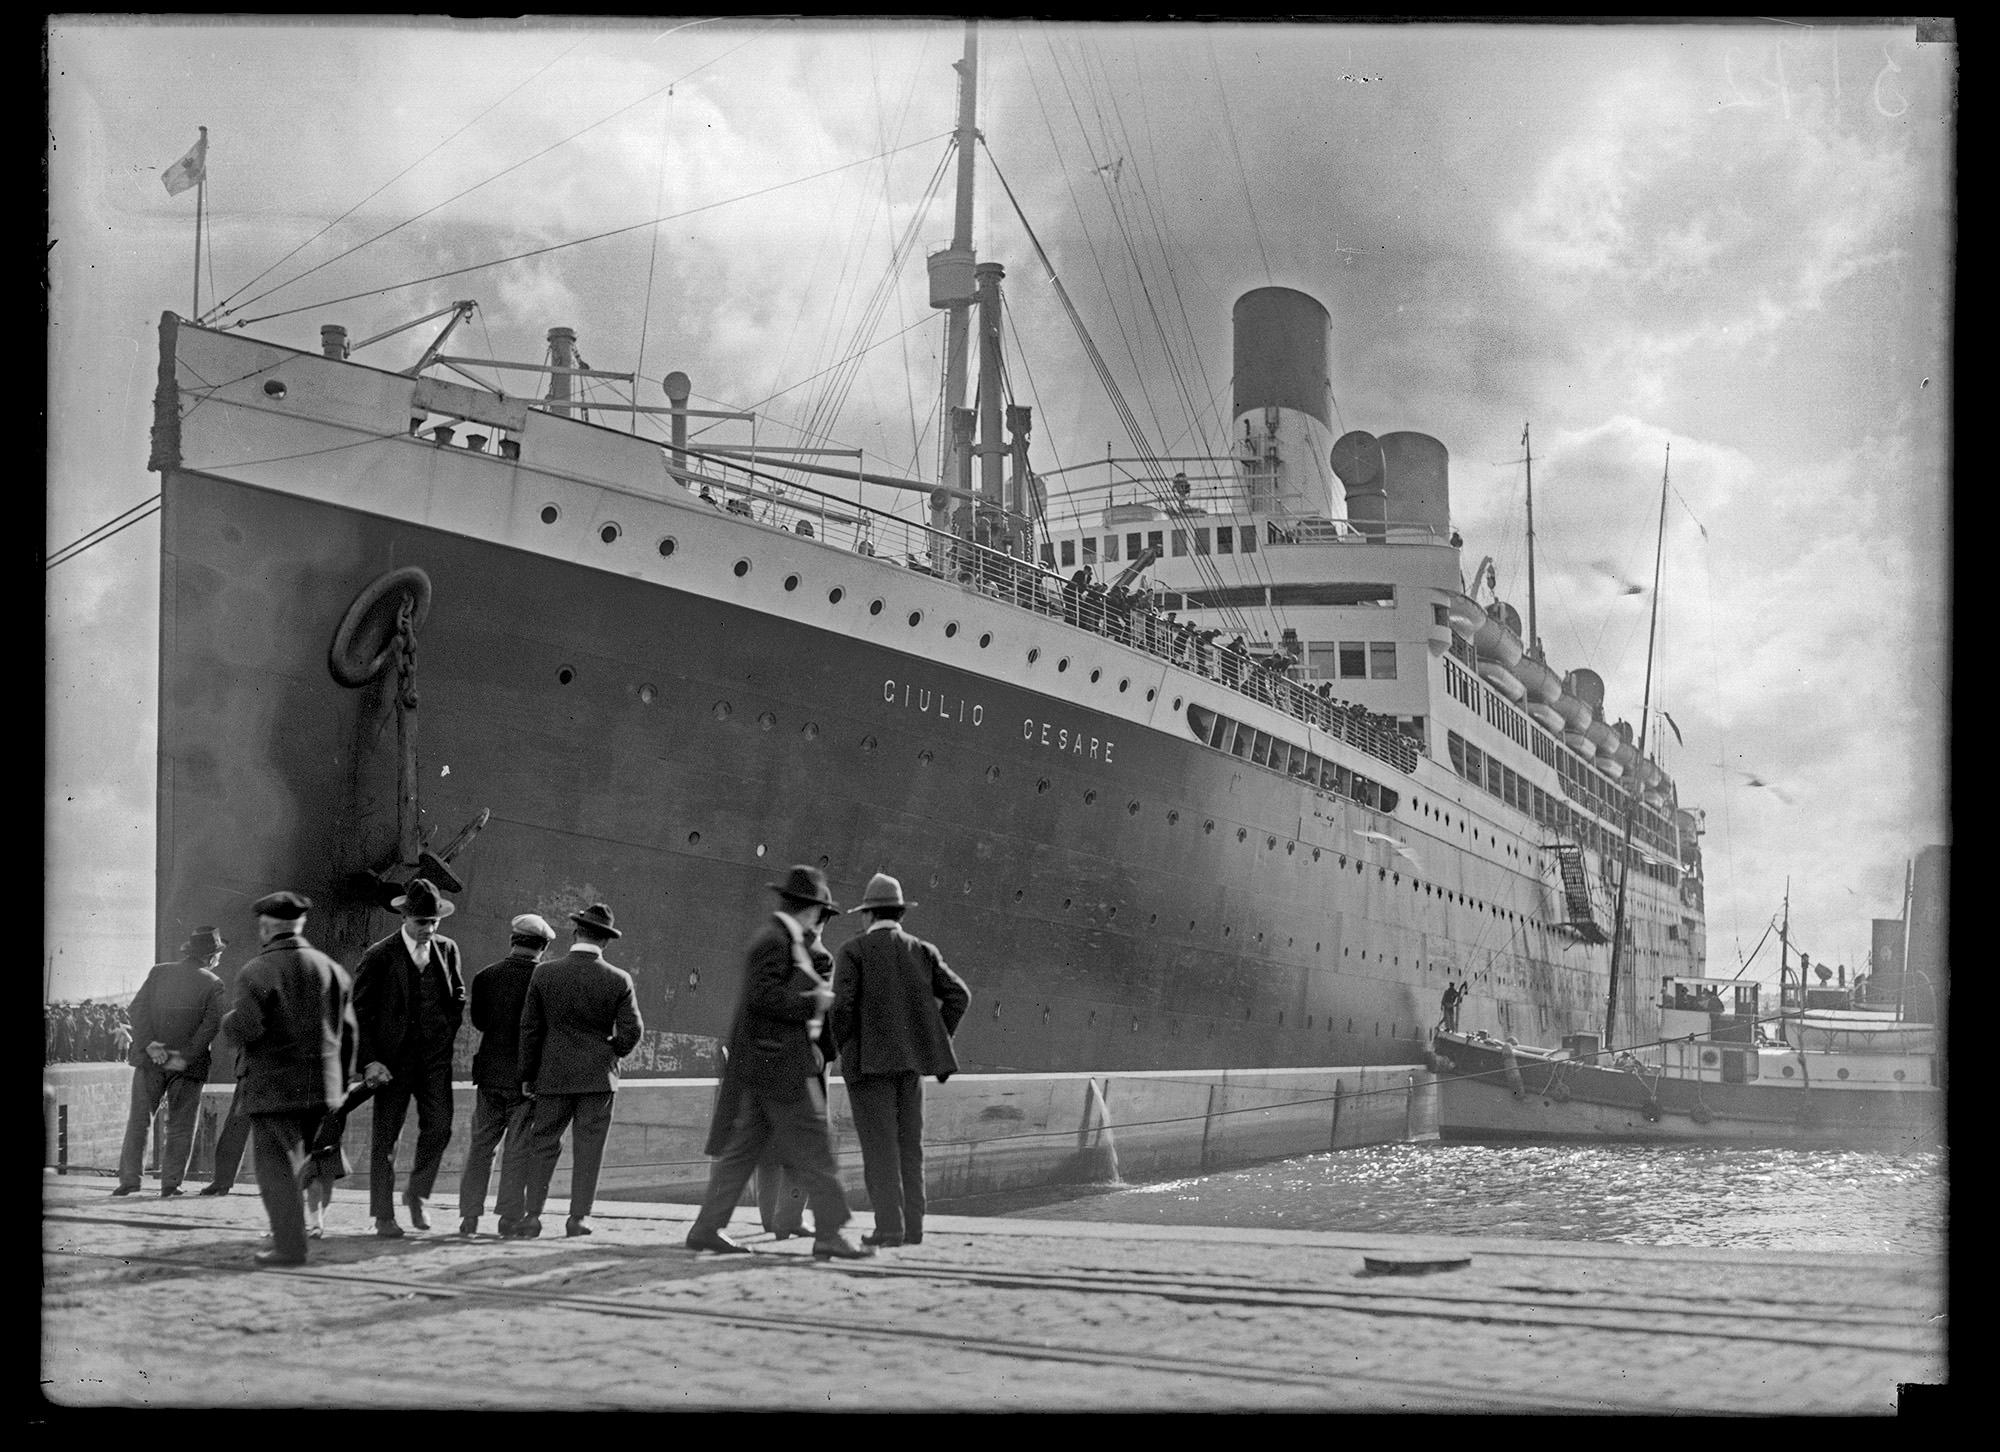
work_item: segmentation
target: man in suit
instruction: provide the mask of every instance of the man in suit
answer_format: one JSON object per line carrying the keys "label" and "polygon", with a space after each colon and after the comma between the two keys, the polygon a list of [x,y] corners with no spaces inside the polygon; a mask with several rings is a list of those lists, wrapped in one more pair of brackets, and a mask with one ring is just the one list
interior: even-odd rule
{"label": "man in suit", "polygon": [[723,1233],[740,1195],[767,1148],[774,1148],[784,1169],[804,1186],[815,1221],[814,1258],[861,1258],[873,1252],[850,1243],[840,1231],[850,1215],[836,1172],[820,1074],[824,1061],[815,1043],[833,996],[831,985],[813,968],[807,944],[811,929],[838,912],[821,871],[809,866],[793,866],[782,883],[770,884],[782,903],[749,944],[743,989],[732,1031],[706,1152],[716,1157],[703,1205],[685,1243],[691,1249],[733,1253],[749,1250]]}
{"label": "man in suit", "polygon": [[390,904],[404,918],[400,930],[367,948],[354,971],[354,999],[364,1083],[376,1092],[370,1146],[370,1197],[377,1235],[395,1239],[404,1233],[394,1214],[394,1151],[413,1098],[419,1113],[415,1160],[404,1197],[411,1223],[417,1230],[430,1228],[426,1208],[452,1128],[452,1055],[467,996],[456,942],[438,933],[440,922],[456,910],[427,879],[417,878]]}
{"label": "man in suit", "polygon": [[179,1197],[192,1146],[194,1126],[210,1062],[210,1048],[225,1010],[223,985],[214,970],[226,945],[212,926],[201,926],[181,945],[179,961],[155,965],[129,1007],[132,1035],[128,1058],[134,1069],[129,1112],[114,1196],[130,1195],[140,1189],[147,1136],[162,1096],[167,1100],[167,1131],[160,1152],[161,1197]]}
{"label": "man in suit", "polygon": [[225,1029],[243,1053],[243,1106],[249,1117],[260,1191],[272,1226],[273,1248],[255,1255],[260,1267],[304,1264],[308,1240],[299,1176],[307,1160],[307,1148],[323,1116],[341,1101],[358,1039],[348,976],[338,963],[308,944],[302,933],[310,899],[280,891],[255,902],[262,951],[239,972]]}
{"label": "man in suit", "polygon": [[864,1178],[875,1215],[875,1232],[862,1243],[889,1247],[922,1242],[925,1208],[922,1076],[934,1075],[941,1084],[958,1068],[951,1040],[970,1003],[967,985],[948,967],[935,946],[904,931],[899,923],[908,907],[897,879],[878,872],[867,885],[861,907],[871,918],[866,931],[842,945],[836,962],[831,1023],[864,1162]]}
{"label": "man in suit", "polygon": [[520,1014],[518,1075],[522,1093],[534,1102],[529,1128],[524,1210],[510,1233],[503,1218],[502,1234],[531,1239],[540,1234],[540,1216],[561,1151],[561,1136],[572,1123],[572,1183],[566,1234],[572,1237],[592,1234],[588,1224],[618,1086],[618,1061],[637,1045],[644,1030],[630,974],[604,960],[604,946],[621,935],[606,904],[599,903],[570,916],[574,940],[567,956],[534,967]]}
{"label": "man in suit", "polygon": [[533,1104],[522,1093],[520,1067],[520,1022],[530,980],[556,933],[541,916],[529,913],[516,916],[510,924],[511,946],[507,957],[481,970],[471,979],[469,1004],[471,1021],[482,1037],[472,1063],[475,1093],[470,1146],[460,1182],[460,1235],[477,1234],[496,1147],[505,1144],[496,1207],[501,1235],[510,1235],[523,1217],[528,1126]]}

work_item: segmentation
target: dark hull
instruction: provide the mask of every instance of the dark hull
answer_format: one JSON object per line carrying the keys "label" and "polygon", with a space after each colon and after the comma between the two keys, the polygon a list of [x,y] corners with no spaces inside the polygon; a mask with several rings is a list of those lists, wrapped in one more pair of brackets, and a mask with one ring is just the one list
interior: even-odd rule
{"label": "dark hull", "polygon": [[[382,570],[420,564],[436,585],[418,656],[422,818],[445,839],[485,807],[493,819],[454,866],[466,884],[449,927],[474,965],[502,955],[508,916],[533,909],[553,919],[596,898],[612,903],[626,932],[613,953],[637,978],[649,1037],[629,1070],[709,1073],[735,1004],[742,944],[773,900],[764,887],[791,861],[821,862],[850,901],[872,871],[894,871],[921,903],[909,925],[939,942],[976,993],[957,1045],[966,1070],[1104,1070],[1418,1062],[1441,976],[1423,966],[1454,945],[1419,928],[1408,884],[1300,841],[1301,787],[1176,737],[931,660],[720,601],[455,534],[173,469],[164,478],[159,913],[163,943],[199,920],[253,941],[246,904],[279,885],[316,898],[311,936],[348,963],[394,920],[354,890],[355,874],[394,856],[396,734],[384,680],[350,691],[329,678],[326,646],[348,601]],[[1602,978],[1530,963],[1520,969],[1519,1010],[1586,1019]],[[1103,744],[1092,751],[1058,748],[1066,733]],[[842,918],[828,935],[835,945],[857,926]]]}
{"label": "dark hull", "polygon": [[1832,1083],[1809,1088],[1796,1081],[1730,1083],[1638,1074],[1577,1062],[1551,1062],[1518,1053],[1512,1066],[1499,1043],[1442,1034],[1433,1042],[1440,1073],[1440,1136],[1446,1140],[1480,1141],[1530,1140],[1751,1143],[1914,1152],[1937,1149],[1943,1142],[1943,1092],[1930,1084],[1888,1088],[1853,1088]]}

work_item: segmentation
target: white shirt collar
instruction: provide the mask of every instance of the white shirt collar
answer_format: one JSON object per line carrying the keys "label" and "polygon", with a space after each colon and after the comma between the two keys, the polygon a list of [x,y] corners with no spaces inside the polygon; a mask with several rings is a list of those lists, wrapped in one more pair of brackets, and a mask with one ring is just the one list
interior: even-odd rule
{"label": "white shirt collar", "polygon": [[407,950],[415,963],[420,967],[427,966],[430,959],[432,940],[419,941],[413,938],[406,927],[399,931]]}
{"label": "white shirt collar", "polygon": [[899,926],[897,920],[884,918],[870,924],[865,931],[869,933],[893,930]]}
{"label": "white shirt collar", "polygon": [[603,947],[599,944],[578,940],[573,942],[570,948],[570,952],[602,957]]}
{"label": "white shirt collar", "polygon": [[809,936],[803,925],[796,917],[781,909],[776,909],[776,916],[787,925],[795,940],[804,940]]}

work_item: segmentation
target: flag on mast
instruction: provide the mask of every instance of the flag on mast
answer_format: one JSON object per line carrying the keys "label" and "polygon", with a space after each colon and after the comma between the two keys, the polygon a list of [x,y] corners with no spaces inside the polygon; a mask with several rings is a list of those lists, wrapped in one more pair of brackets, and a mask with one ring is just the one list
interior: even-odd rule
{"label": "flag on mast", "polygon": [[177,195],[205,181],[207,137],[206,127],[200,127],[200,138],[191,149],[162,175],[162,182],[169,195]]}

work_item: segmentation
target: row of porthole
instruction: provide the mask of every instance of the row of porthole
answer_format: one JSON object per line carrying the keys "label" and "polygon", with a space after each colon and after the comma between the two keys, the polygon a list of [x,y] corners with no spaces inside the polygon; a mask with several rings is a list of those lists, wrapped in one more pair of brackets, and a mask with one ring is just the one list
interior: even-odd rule
{"label": "row of porthole", "polygon": [[[1052,1020],[1052,1007],[1045,1003],[1040,1006],[1040,1021],[1045,1025]],[[992,1021],[999,1022],[1003,1016],[1003,1001],[996,1000],[990,1015]],[[1178,1036],[1180,1032],[1180,1020],[1170,1018],[1168,1028],[1169,1036]],[[1130,1019],[1129,1033],[1136,1034],[1140,1031],[1140,1018],[1134,1014]],[[1090,1010],[1085,1027],[1094,1027],[1099,1014],[1099,1010]],[[1391,1039],[1400,1037],[1400,1020],[1391,1023]],[[1216,1020],[1211,1016],[1205,1020],[1208,1034],[1213,1036]],[[1324,1031],[1330,1034],[1334,1032],[1334,1020],[1329,1016],[1325,1021]],[[1307,1014],[1305,1028],[1309,1030],[1315,1026],[1316,1015]],[[1381,1037],[1381,1021],[1373,1021],[1374,1037]],[[1353,1019],[1347,1018],[1345,1032],[1350,1035],[1354,1034]],[[1277,1024],[1283,1027],[1286,1012],[1281,1009],[1277,1016]],[[1412,1038],[1420,1038],[1416,1025],[1412,1024]],[[1252,1011],[1246,1008],[1244,1012],[1245,1022],[1250,1020]]]}

